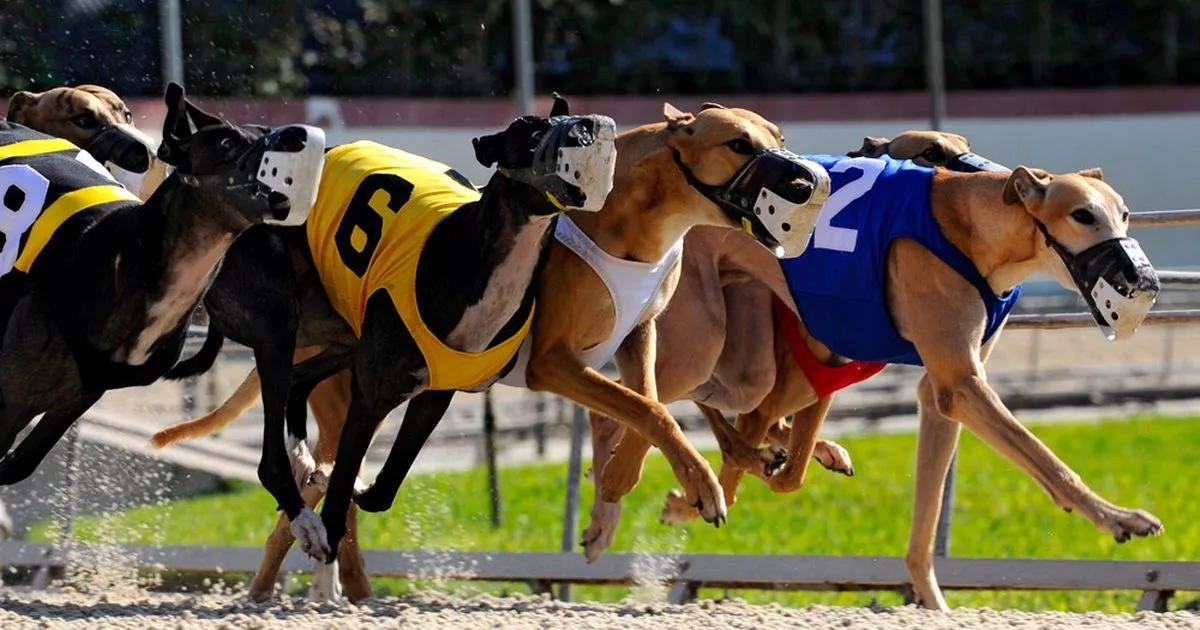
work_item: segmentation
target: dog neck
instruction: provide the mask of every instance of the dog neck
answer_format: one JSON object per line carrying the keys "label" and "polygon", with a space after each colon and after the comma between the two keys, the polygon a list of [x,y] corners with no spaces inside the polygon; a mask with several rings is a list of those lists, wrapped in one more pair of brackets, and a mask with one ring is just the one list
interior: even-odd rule
{"label": "dog neck", "polygon": [[114,216],[104,223],[113,223],[90,232],[93,239],[112,239],[114,231],[121,234],[110,245],[110,290],[105,292],[112,303],[112,309],[94,309],[95,313],[113,313],[100,325],[88,329],[99,332],[90,339],[97,348],[110,351],[112,360],[137,366],[145,363],[164,340],[184,324],[215,276],[223,256],[236,237],[249,223],[225,211],[226,205],[212,194],[180,183],[177,177],[170,177],[140,208]]}
{"label": "dog neck", "polygon": [[969,258],[997,295],[1002,295],[1035,273],[1044,270],[1044,248],[1035,223],[1022,206],[1004,204],[1001,194],[1009,175],[997,172],[959,173],[939,170],[935,175],[932,191],[934,217],[946,238]]}
{"label": "dog neck", "polygon": [[665,124],[655,124],[641,127],[619,134],[616,139],[618,162],[614,178],[614,187],[602,209],[597,213],[572,212],[571,218],[586,235],[609,255],[626,260],[651,263],[659,261],[693,227],[699,225],[729,225],[729,223],[714,223],[711,217],[720,213],[711,209],[713,204],[688,185],[675,162],[667,142],[669,137]]}
{"label": "dog neck", "polygon": [[534,215],[528,208],[548,208],[549,202],[532,188],[497,174],[492,177],[480,201],[463,206],[436,226],[423,248],[417,272],[416,291],[420,312],[429,330],[451,348],[464,352],[479,352],[517,332],[524,323],[536,289],[534,284],[544,258],[554,214]]}

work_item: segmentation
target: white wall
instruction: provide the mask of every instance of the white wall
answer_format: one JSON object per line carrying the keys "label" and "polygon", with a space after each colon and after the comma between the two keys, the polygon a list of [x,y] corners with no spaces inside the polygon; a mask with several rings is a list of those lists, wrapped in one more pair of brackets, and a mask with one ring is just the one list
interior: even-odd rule
{"label": "white wall", "polygon": [[[1047,118],[950,119],[944,128],[970,138],[974,150],[1000,163],[1012,166],[1024,164],[1059,172],[1099,166],[1133,211],[1200,207],[1200,113],[1190,114]],[[450,129],[397,127],[393,128],[347,128],[328,131],[330,145],[366,138],[415,152],[452,165],[477,183],[485,182],[490,172],[474,160],[470,138],[497,130],[457,128]],[[801,153],[844,153],[859,147],[864,136],[892,136],[904,130],[928,128],[927,120],[839,123],[786,123],[781,125],[789,147]],[[1200,266],[1200,229],[1158,229],[1138,231],[1137,235],[1158,267]]]}

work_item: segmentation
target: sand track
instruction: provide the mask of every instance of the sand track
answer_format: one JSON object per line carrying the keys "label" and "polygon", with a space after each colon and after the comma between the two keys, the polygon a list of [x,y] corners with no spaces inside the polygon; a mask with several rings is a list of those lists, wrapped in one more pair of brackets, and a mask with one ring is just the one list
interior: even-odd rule
{"label": "sand track", "polygon": [[814,606],[803,609],[750,605],[736,600],[723,602],[703,601],[683,606],[625,603],[620,604],[562,603],[531,596],[458,598],[431,593],[415,599],[384,598],[362,606],[311,605],[298,598],[262,605],[254,604],[239,596],[166,594],[94,595],[58,592],[13,592],[0,596],[0,627],[9,630],[43,628],[215,629],[250,628],[328,629],[357,628],[456,628],[476,630],[487,628],[647,628],[728,629],[821,628],[838,629],[909,628],[927,630],[971,628],[1042,629],[1075,628],[1200,628],[1200,614],[1189,612],[1119,614],[1035,613],[981,609],[958,609],[946,615],[909,607],[878,609]]}

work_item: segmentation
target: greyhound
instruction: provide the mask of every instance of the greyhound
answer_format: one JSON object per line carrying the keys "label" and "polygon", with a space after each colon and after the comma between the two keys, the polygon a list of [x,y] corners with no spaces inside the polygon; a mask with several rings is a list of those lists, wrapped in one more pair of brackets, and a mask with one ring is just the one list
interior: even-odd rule
{"label": "greyhound", "polygon": [[[625,326],[643,325],[665,301],[679,268],[671,254],[688,228],[695,225],[739,226],[754,233],[754,241],[776,248],[802,250],[828,187],[828,179],[784,151],[778,128],[752,112],[705,103],[699,115],[686,114],[667,104],[664,109],[665,122],[636,128],[618,135],[616,183],[600,213],[569,213],[571,226],[565,229],[561,218],[542,277],[538,312],[531,337],[522,348],[520,362],[504,379],[519,382],[539,363],[537,345],[542,337],[553,339],[558,351],[580,356],[594,367],[574,367],[608,382],[593,369],[610,358],[593,351],[602,341],[623,338],[629,329],[618,330],[616,298],[591,265],[598,260],[623,259],[614,264],[627,269],[642,291],[619,310],[635,317],[623,318]],[[417,435],[406,431],[421,396],[411,401],[402,432],[383,472],[369,491],[355,496],[355,503],[370,512],[388,508],[428,433]],[[253,401],[256,384],[253,372],[230,400],[208,416],[166,428],[151,439],[158,446],[214,431],[236,418]],[[347,380],[330,380],[323,395],[310,398],[321,432],[316,450],[328,452],[340,433],[349,398]],[[277,527],[268,544],[261,581],[256,575],[254,593],[266,592],[290,541]],[[364,578],[356,587],[359,597],[370,593]],[[571,391],[565,394],[590,405],[592,401]],[[580,258],[575,247],[587,248],[588,262]],[[717,519],[719,494],[709,503]],[[314,502],[322,489],[312,488]],[[620,300],[632,297],[625,291]],[[725,182],[723,186],[703,182]]]}
{"label": "greyhound", "polygon": [[[477,160],[498,169],[480,193],[451,167],[373,143],[356,143],[331,149],[316,206],[305,230],[263,229],[231,251],[227,266],[205,300],[214,331],[253,348],[261,376],[265,416],[263,458],[258,471],[264,485],[278,501],[304,551],[321,561],[314,579],[314,599],[335,596],[334,563],[343,537],[357,473],[378,425],[390,411],[411,398],[400,434],[380,476],[399,474],[394,462],[421,445],[445,412],[456,390],[482,391],[509,367],[532,324],[538,275],[554,219],[568,208],[581,212],[599,211],[613,185],[615,122],[604,116],[570,116],[565,99],[556,98],[550,117],[528,116],[515,120],[505,131],[473,140]],[[353,393],[320,519],[304,501],[296,483],[303,484],[315,466],[305,445],[306,401],[316,383],[351,366]],[[322,352],[291,369],[296,346],[324,345]],[[211,345],[197,357],[199,369],[206,369],[215,353]],[[172,377],[198,369],[182,366]]]}
{"label": "greyhound", "polygon": [[[681,352],[696,340],[725,339],[725,351],[756,364],[768,363],[781,368],[757,410],[739,417],[738,432],[726,437],[757,446],[767,437],[780,415],[797,412],[789,431],[776,433],[790,444],[787,464],[767,481],[776,492],[799,489],[816,434],[833,398],[816,392],[807,368],[789,358],[803,352],[822,365],[845,365],[847,361],[925,365],[927,372],[918,385],[920,432],[914,514],[907,561],[917,599],[927,607],[947,608],[933,572],[932,545],[946,472],[963,424],[1036,479],[1064,511],[1078,510],[1119,541],[1163,532],[1161,521],[1145,511],[1122,508],[1101,498],[1013,417],[986,382],[983,366],[1024,279],[1041,270],[1084,296],[1107,339],[1130,337],[1151,307],[1159,289],[1156,272],[1136,242],[1127,236],[1129,212],[1120,195],[1105,182],[1099,168],[1058,175],[1022,166],[1012,171],[968,153],[949,160],[962,172],[928,169],[886,158],[813,156],[838,176],[811,246],[802,257],[779,261],[764,256],[743,258],[736,267],[751,277],[742,294],[756,299],[725,303],[720,327],[669,309],[675,320],[659,322],[663,329],[680,327],[670,351]],[[606,481],[639,468],[646,448],[626,435],[604,466]],[[661,377],[703,389],[715,366],[677,363]],[[669,495],[664,519],[672,522],[698,516],[677,491]],[[776,335],[776,341],[742,346],[743,337],[722,332],[755,330]],[[732,465],[721,478],[729,501],[742,471]],[[804,342],[781,350],[777,331],[791,328]],[[821,277],[857,294],[857,301],[816,286]],[[678,294],[691,305],[719,298],[721,291]],[[720,274],[727,264],[720,256],[697,257],[712,268],[696,273]],[[913,224],[879,236],[869,233],[900,219]],[[604,487],[603,496],[619,499],[625,489]],[[861,263],[878,250],[879,269]],[[713,430],[729,433],[722,417]],[[770,308],[772,297],[784,308]],[[870,138],[863,154],[872,152]]]}
{"label": "greyhound", "polygon": [[133,114],[118,95],[104,87],[93,85],[81,85],[74,87],[58,87],[39,93],[20,91],[14,94],[9,101],[7,120],[68,141],[82,148],[102,163],[116,180],[145,202],[166,177],[167,165],[156,157],[153,142],[132,125]]}
{"label": "greyhound", "polygon": [[[0,354],[0,464],[0,484],[9,485],[27,478],[69,427],[108,390],[153,383],[179,360],[189,315],[212,279],[227,248],[241,232],[256,222],[302,220],[312,204],[324,146],[323,132],[312,127],[290,126],[271,131],[260,126],[236,126],[217,119],[188,102],[181,86],[172,83],[165,92],[168,113],[158,157],[177,169],[144,204],[114,180],[96,159],[69,143],[9,122],[0,123],[0,188],[8,214],[2,225],[6,238],[0,256],[0,324],[4,331]],[[42,411],[46,415],[16,448],[10,449],[18,433]]]}

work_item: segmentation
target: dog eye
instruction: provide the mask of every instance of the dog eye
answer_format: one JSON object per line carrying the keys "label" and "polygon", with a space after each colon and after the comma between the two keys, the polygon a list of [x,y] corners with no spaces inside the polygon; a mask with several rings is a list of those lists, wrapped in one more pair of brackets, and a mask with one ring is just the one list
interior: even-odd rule
{"label": "dog eye", "polygon": [[736,153],[744,155],[750,155],[756,152],[751,144],[747,141],[743,139],[736,139],[728,142],[727,145],[730,149]]}
{"label": "dog eye", "polygon": [[1095,216],[1090,211],[1080,208],[1071,212],[1071,217],[1077,222],[1084,225],[1090,225],[1095,223]]}
{"label": "dog eye", "polygon": [[132,113],[128,110],[124,112],[124,117],[126,121],[127,124],[132,124],[133,120]]}
{"label": "dog eye", "polygon": [[927,149],[921,155],[928,161],[933,164],[941,164],[946,161],[947,157],[945,151],[940,147],[935,146]]}
{"label": "dog eye", "polygon": [[232,137],[227,137],[220,140],[219,144],[220,148],[227,151],[233,148],[235,142]]}
{"label": "dog eye", "polygon": [[1129,221],[1130,213],[1128,210],[1124,210],[1122,214],[1122,222],[1127,224]]}
{"label": "dog eye", "polygon": [[72,120],[73,123],[79,127],[85,129],[91,129],[96,127],[98,123],[95,117],[92,114],[86,113],[75,116]]}

